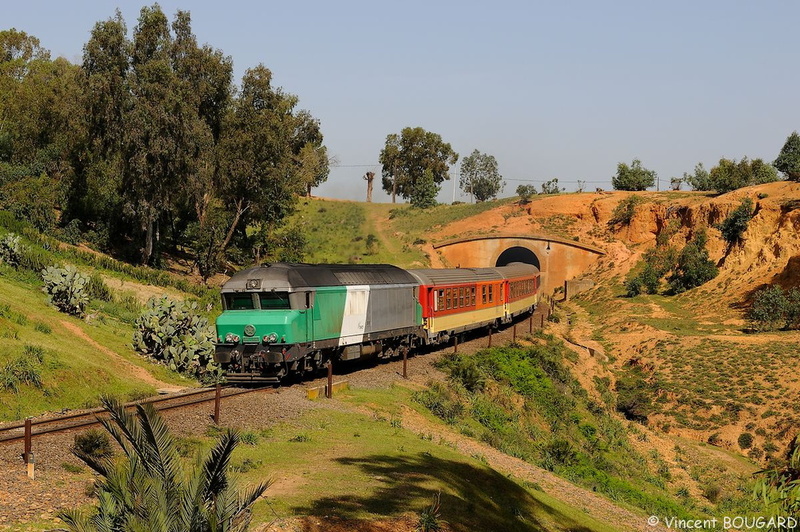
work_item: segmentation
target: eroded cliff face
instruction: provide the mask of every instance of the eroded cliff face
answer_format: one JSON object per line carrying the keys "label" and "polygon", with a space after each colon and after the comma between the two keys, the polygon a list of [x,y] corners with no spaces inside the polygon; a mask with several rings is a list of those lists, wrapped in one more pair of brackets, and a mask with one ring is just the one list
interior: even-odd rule
{"label": "eroded cliff face", "polygon": [[[611,229],[614,240],[628,249],[632,259],[640,259],[642,253],[654,245],[658,235],[669,230],[671,244],[681,246],[698,231],[705,230],[708,237],[707,250],[720,269],[720,275],[710,285],[725,288],[720,295],[726,299],[747,297],[752,291],[765,284],[779,284],[785,287],[800,286],[800,183],[779,182],[741,189],[724,195],[688,194],[671,199],[651,193],[642,193],[643,203],[637,206],[630,224]],[[716,226],[726,219],[741,203],[744,198],[751,198],[754,208],[754,214],[740,242],[730,245],[724,241]],[[613,216],[613,209],[630,194],[615,193],[606,197],[593,200],[590,208],[594,222],[599,226],[606,226]],[[637,260],[618,262],[614,273],[626,275]],[[611,242],[594,244],[612,248]],[[618,248],[615,254],[620,255]]]}

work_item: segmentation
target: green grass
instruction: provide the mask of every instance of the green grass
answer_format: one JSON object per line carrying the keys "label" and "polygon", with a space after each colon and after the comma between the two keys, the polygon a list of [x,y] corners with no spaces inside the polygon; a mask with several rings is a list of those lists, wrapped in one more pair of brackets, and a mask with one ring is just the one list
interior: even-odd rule
{"label": "green grass", "polygon": [[[406,239],[424,239],[429,232],[434,231],[456,221],[475,216],[492,209],[515,202],[515,198],[505,198],[499,200],[470,204],[448,205],[444,204],[425,210],[415,209],[407,205],[398,205],[392,208],[390,225],[394,230],[402,233]],[[452,235],[455,237],[464,235]]]}
{"label": "green grass", "polygon": [[[144,367],[159,380],[189,386],[193,383],[161,366],[152,364],[134,353],[130,346],[132,331],[129,325],[112,320],[96,319],[90,324],[58,312],[47,304],[45,294],[19,281],[0,275],[0,336],[0,368],[22,356],[27,346],[42,350],[42,361],[36,365],[41,375],[42,386],[21,385],[16,393],[10,390],[0,390],[0,420],[18,419],[48,411],[97,405],[100,394],[113,395],[125,399],[155,394],[153,387],[130,378],[120,363],[74,334],[61,323],[66,322],[79,328],[91,338],[133,364]],[[48,324],[49,333],[40,324]]]}
{"label": "green grass", "polygon": [[[361,263],[368,264],[387,263],[403,267],[427,265],[427,259],[412,239],[394,235],[395,231],[387,221],[393,208],[407,208],[395,205],[362,203],[308,198],[304,198],[299,202],[297,212],[288,219],[287,225],[299,230],[307,240],[307,251],[304,261],[311,263]],[[370,240],[374,240],[374,244],[369,245]]]}
{"label": "green grass", "polygon": [[495,471],[477,459],[464,457],[445,444],[422,437],[402,428],[397,417],[399,405],[410,401],[410,391],[396,386],[390,390],[358,390],[349,392],[346,401],[370,410],[373,414],[357,414],[323,410],[315,410],[296,423],[280,425],[254,446],[239,446],[234,456],[233,465],[264,462],[241,476],[243,481],[254,483],[268,476],[286,481],[275,486],[281,493],[269,502],[256,503],[253,523],[268,522],[275,518],[296,515],[330,516],[348,519],[370,519],[415,514],[430,504],[432,495],[441,491],[441,516],[456,531],[487,530],[614,530],[595,521],[581,511]]}

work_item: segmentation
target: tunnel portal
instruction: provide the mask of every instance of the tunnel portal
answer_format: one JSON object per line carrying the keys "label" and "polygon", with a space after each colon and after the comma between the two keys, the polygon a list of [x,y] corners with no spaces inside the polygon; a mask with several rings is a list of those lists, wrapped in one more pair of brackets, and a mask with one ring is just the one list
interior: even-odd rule
{"label": "tunnel portal", "polygon": [[507,249],[501,253],[497,260],[495,265],[496,267],[505,266],[513,262],[520,262],[534,265],[541,270],[541,267],[539,259],[533,251],[527,248],[519,246],[515,246]]}

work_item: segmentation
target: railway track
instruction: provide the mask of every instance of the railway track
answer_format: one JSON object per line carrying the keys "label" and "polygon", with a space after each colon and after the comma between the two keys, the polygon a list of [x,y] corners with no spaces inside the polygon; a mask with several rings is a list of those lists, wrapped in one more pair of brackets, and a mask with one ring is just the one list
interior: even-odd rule
{"label": "railway track", "polygon": [[[69,431],[75,429],[99,424],[99,418],[106,417],[104,408],[96,408],[80,412],[41,419],[31,419],[29,424],[31,433],[30,438],[43,435]],[[127,403],[125,408],[132,408],[140,404],[152,404],[158,412],[176,409],[216,400],[216,388],[204,388],[184,393],[155,397],[135,402]],[[0,444],[24,440],[27,421],[19,421],[14,423],[0,424]],[[263,388],[246,389],[228,388],[223,388],[220,393],[220,399],[256,392],[273,393],[275,389]]]}
{"label": "railway track", "polygon": [[[38,436],[63,432],[99,424],[98,418],[106,417],[105,408],[96,408],[79,412],[38,419],[31,419],[29,425],[29,440]],[[158,412],[172,410],[216,400],[216,388],[204,388],[182,393],[155,397],[125,404],[126,408],[133,408],[139,404],[152,404]],[[25,440],[26,421],[0,424],[0,444]],[[252,393],[276,393],[278,389],[267,387],[246,388],[222,387],[220,394],[221,399]],[[364,365],[356,362],[344,366],[338,365],[336,375],[345,375],[365,369]],[[324,384],[325,377],[304,378],[300,384],[304,386]],[[444,345],[415,354],[421,354],[452,350],[452,346]],[[484,338],[479,332],[474,331],[463,339],[467,342]],[[537,310],[536,317],[540,317],[542,327],[544,322],[543,314],[550,315],[546,306],[541,310]],[[539,321],[530,316],[530,331]],[[516,337],[516,326],[508,326],[503,329],[512,329]],[[489,335],[489,346],[491,346],[491,331]],[[373,367],[374,363],[368,363],[368,367]],[[523,323],[527,320],[521,320],[517,323]]]}

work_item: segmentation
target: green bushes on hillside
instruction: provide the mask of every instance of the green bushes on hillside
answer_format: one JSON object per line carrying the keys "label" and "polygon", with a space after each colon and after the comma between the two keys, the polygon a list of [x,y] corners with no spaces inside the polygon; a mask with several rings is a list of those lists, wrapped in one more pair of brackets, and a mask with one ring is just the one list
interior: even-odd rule
{"label": "green bushes on hillside", "polygon": [[794,288],[785,292],[779,285],[765,287],[755,293],[752,305],[748,313],[748,318],[753,328],[758,331],[766,331],[782,329],[795,329],[800,328],[800,289]]}
{"label": "green bushes on hillside", "polygon": [[731,246],[739,242],[749,223],[753,216],[753,201],[749,198],[744,198],[741,202],[740,206],[733,210],[723,222],[716,226],[719,229],[724,240]]}
{"label": "green bushes on hillside", "polygon": [[415,393],[414,398],[438,417],[457,427],[462,433],[476,437],[506,453],[548,469],[572,481],[657,514],[685,516],[683,507],[666,496],[653,494],[647,462],[627,442],[624,426],[606,411],[606,407],[593,402],[565,365],[568,353],[562,343],[551,336],[537,334],[531,347],[507,346],[484,350],[472,355],[447,355],[440,365],[450,375],[448,384],[432,383],[428,389]]}
{"label": "green bushes on hillside", "polygon": [[661,288],[662,278],[667,275],[668,289],[670,294],[678,294],[704,284],[718,275],[718,269],[710,258],[706,247],[707,237],[704,231],[698,231],[686,244],[680,251],[668,245],[666,239],[658,238],[656,247],[646,252],[643,256],[644,267],[638,274],[628,279],[625,283],[626,292],[629,298],[643,293],[654,294],[659,292]]}

